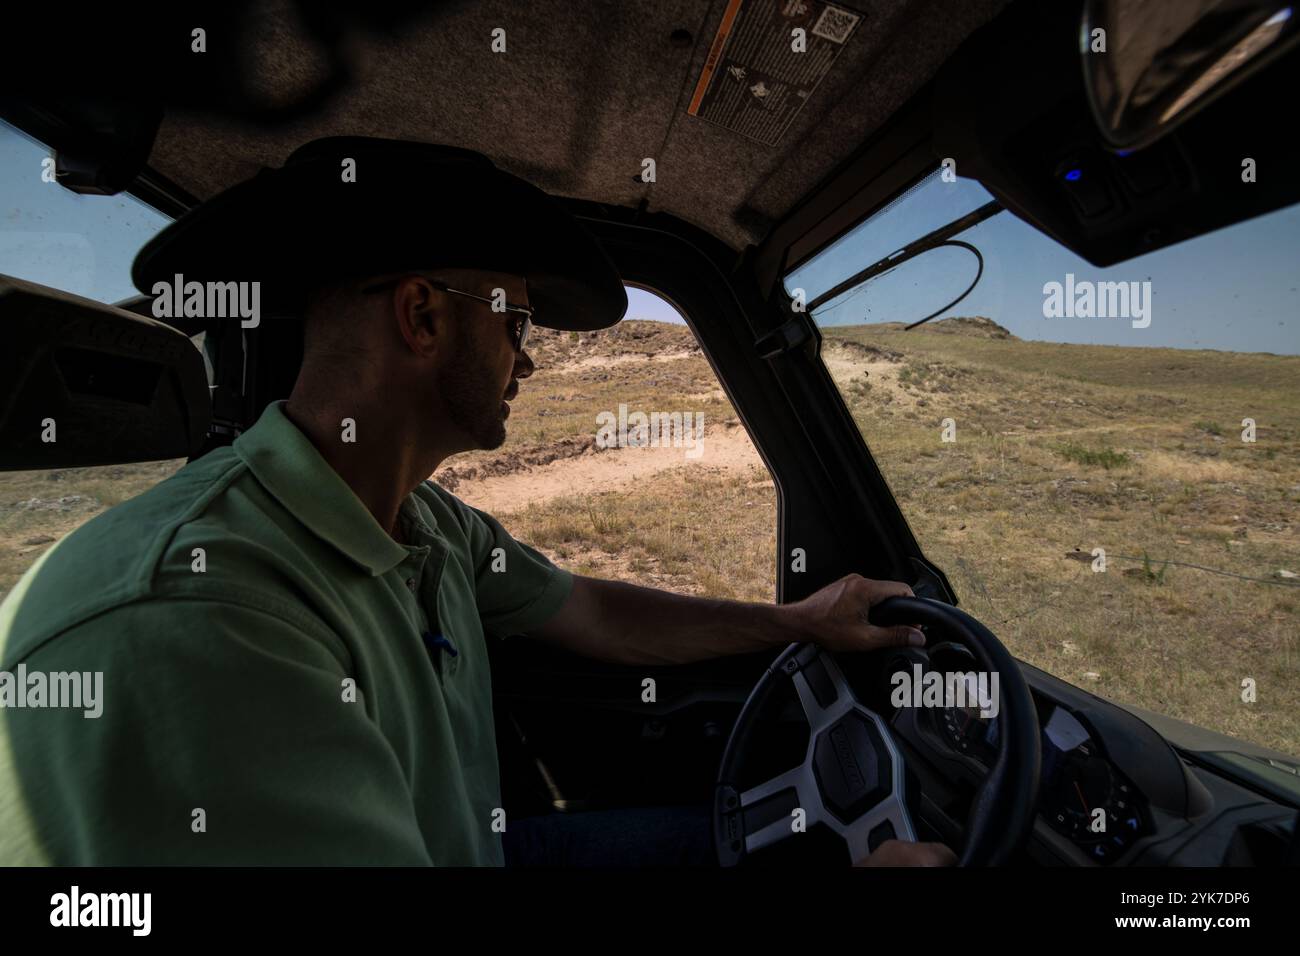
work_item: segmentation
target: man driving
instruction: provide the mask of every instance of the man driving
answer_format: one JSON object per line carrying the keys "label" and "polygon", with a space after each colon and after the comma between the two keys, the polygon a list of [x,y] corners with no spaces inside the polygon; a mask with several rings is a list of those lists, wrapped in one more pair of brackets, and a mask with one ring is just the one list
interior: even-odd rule
{"label": "man driving", "polygon": [[[535,838],[550,819],[503,822],[486,640],[532,640],[624,666],[682,663],[809,641],[838,652],[922,643],[915,629],[867,625],[864,612],[883,598],[913,593],[906,585],[849,575],[796,604],[766,605],[692,597],[569,573],[428,478],[449,456],[501,447],[512,400],[535,369],[527,351],[530,326],[586,330],[613,326],[627,308],[621,280],[598,244],[557,202],[472,153],[421,144],[348,137],[319,140],[295,152],[285,164],[225,191],[162,231],[137,257],[132,276],[143,292],[172,279],[259,282],[268,307],[303,321],[303,364],[289,397],[270,404],[251,428],[139,496],[98,516],[49,549],[0,606],[0,669],[103,673],[103,711],[0,710],[0,863],[497,865],[509,863],[620,862],[591,855],[602,840],[594,821],[582,856],[554,857],[554,847],[582,840],[584,814],[564,814],[565,841]],[[664,860],[710,862],[711,833],[704,819],[663,823]],[[955,858],[943,845],[887,841],[866,862],[946,866]]]}

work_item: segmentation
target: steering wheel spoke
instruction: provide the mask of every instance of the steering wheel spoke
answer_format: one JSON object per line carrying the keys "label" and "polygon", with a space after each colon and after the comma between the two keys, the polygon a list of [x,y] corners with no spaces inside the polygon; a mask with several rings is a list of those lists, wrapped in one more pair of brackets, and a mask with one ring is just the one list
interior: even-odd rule
{"label": "steering wheel spoke", "polygon": [[745,844],[746,851],[751,853],[792,837],[793,833],[790,816],[783,819],[775,820],[746,835]]}
{"label": "steering wheel spoke", "polygon": [[794,810],[801,809],[804,813],[804,824],[809,827],[822,820],[824,812],[807,761],[799,766],[780,774],[741,793],[739,803],[745,826],[745,850],[752,852],[794,835]]}
{"label": "steering wheel spoke", "polygon": [[833,723],[856,705],[857,701],[841,669],[829,655],[817,654],[800,669],[791,674],[792,680],[811,730],[814,734]]}
{"label": "steering wheel spoke", "polygon": [[743,792],[740,801],[742,809],[752,807],[784,791],[794,790],[798,806],[804,806],[804,797],[809,788],[807,763],[778,775]]}
{"label": "steering wheel spoke", "polygon": [[888,797],[841,832],[847,844],[851,863],[863,861],[883,840],[894,839],[916,842],[917,837],[909,815],[901,799],[892,792]]}

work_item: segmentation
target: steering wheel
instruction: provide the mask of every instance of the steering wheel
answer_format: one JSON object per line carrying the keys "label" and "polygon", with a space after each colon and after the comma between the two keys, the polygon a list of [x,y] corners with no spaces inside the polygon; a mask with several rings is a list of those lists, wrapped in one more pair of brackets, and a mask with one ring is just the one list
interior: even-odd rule
{"label": "steering wheel", "polygon": [[[793,810],[802,808],[807,829],[820,822],[841,836],[849,848],[849,862],[860,862],[885,839],[918,840],[909,809],[903,756],[885,720],[859,702],[832,654],[813,644],[794,643],[781,653],[759,680],[743,706],[724,751],[715,790],[713,828],[719,864],[732,867],[759,849],[802,835],[792,824]],[[1036,808],[1041,756],[1040,731],[1035,707],[1017,663],[996,637],[973,617],[949,605],[925,598],[893,597],[873,605],[867,618],[875,625],[924,625],[932,637],[939,635],[969,648],[980,668],[998,675],[1000,693],[998,754],[973,800],[958,866],[989,866],[1004,863],[1028,834]],[[809,748],[801,765],[742,792],[737,790],[738,772],[751,745],[751,735],[781,679],[791,678],[810,726]]]}

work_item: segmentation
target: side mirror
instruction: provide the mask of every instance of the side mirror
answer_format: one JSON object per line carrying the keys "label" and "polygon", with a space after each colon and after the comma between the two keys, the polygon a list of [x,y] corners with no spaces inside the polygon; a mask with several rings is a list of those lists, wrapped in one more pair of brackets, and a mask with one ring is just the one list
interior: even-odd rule
{"label": "side mirror", "polygon": [[193,455],[201,448],[211,417],[211,402],[202,354],[185,334],[161,322],[98,302],[0,274],[0,326],[7,348],[0,352],[0,470],[50,469],[170,459]]}

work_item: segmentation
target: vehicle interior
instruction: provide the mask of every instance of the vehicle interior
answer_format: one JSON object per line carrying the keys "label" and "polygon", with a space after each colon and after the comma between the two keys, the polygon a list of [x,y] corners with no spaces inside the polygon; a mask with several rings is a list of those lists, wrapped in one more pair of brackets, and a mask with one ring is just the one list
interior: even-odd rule
{"label": "vehicle interior", "polygon": [[[654,290],[680,309],[777,486],[776,603],[794,602],[847,574],[908,582],[917,596],[879,606],[874,623],[923,623],[927,647],[832,658],[810,646],[648,670],[614,667],[513,640],[491,647],[503,794],[510,816],[675,804],[711,804],[721,862],[848,864],[891,836],[947,842],[969,866],[1262,866],[1300,863],[1300,762],[1292,755],[1099,696],[1016,657],[963,607],[945,569],[928,558],[822,359],[824,332],[785,281],[797,269],[951,161],[994,198],[977,213],[1015,217],[1096,266],[1109,266],[1300,202],[1300,179],[1285,173],[1242,183],[1243,141],[1261,171],[1287,169],[1288,126],[1275,91],[1297,89],[1296,26],[1268,3],[1177,4],[1020,0],[671,0],[665,3],[472,2],[317,5],[301,2],[212,6],[201,66],[189,52],[190,13],[126,27],[105,13],[84,34],[32,46],[61,66],[0,96],[0,118],[51,149],[61,186],[83,195],[129,194],[172,218],[320,136],[357,134],[438,142],[477,151],[556,197],[598,238],[628,284]],[[0,321],[11,341],[0,357],[0,470],[46,469],[201,456],[248,429],[268,403],[288,396],[301,360],[301,326],[289,315],[257,326],[152,317],[147,296],[106,304],[8,276],[0,278]],[[749,43],[778,75],[789,36],[801,26],[820,52],[797,105],[785,103],[759,119],[722,101],[723,63]],[[964,671],[976,666],[1002,675],[999,715],[892,705],[892,674]],[[850,286],[959,234],[970,222],[947,224],[852,278]],[[44,446],[29,421],[53,413],[70,439]],[[1250,64],[1209,82],[1207,70],[1235,49]],[[795,808],[807,811],[808,833],[791,840],[788,819]],[[1095,28],[1109,33],[1111,51],[1098,66]],[[640,693],[647,675],[658,684],[653,703]],[[1162,38],[1158,44],[1118,42],[1123,35]],[[51,35],[46,21],[27,26],[33,38]]]}

